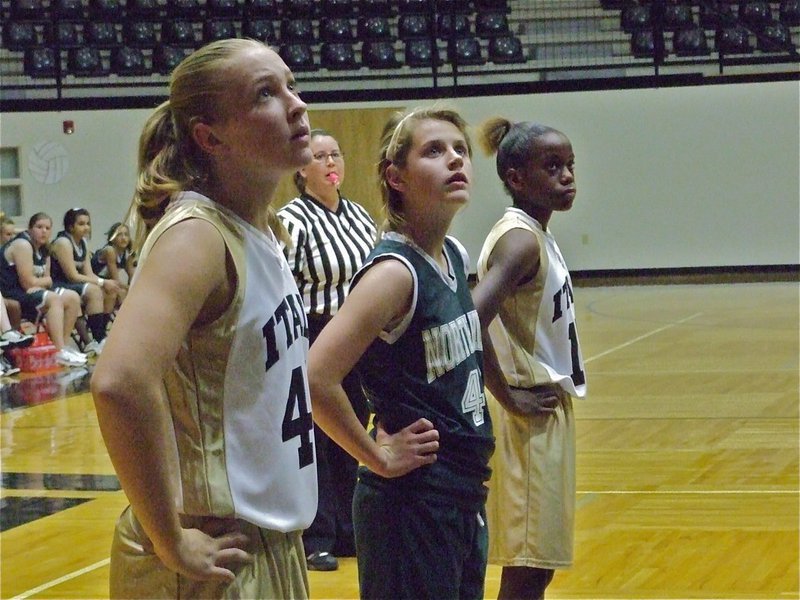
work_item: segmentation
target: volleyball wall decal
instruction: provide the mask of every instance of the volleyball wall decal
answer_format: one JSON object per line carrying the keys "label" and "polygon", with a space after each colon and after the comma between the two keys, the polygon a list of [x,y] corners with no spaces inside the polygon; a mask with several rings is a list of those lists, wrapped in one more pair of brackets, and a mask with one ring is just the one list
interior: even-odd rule
{"label": "volleyball wall decal", "polygon": [[60,144],[52,141],[43,141],[35,144],[30,151],[28,157],[28,167],[30,172],[37,181],[47,185],[51,185],[60,181],[68,171],[69,163],[67,152],[65,148]]}

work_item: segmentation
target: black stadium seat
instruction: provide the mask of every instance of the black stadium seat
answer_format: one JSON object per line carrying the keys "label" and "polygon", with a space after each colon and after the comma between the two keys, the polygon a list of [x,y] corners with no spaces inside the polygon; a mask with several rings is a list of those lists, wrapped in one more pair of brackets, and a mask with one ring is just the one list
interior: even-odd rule
{"label": "black stadium seat", "polygon": [[59,48],[64,49],[75,48],[80,46],[85,42],[77,23],[70,21],[59,21],[55,26],[54,33],[48,35],[48,43]]}
{"label": "black stadium seat", "polygon": [[389,19],[385,16],[376,15],[361,17],[358,21],[357,35],[361,41],[376,40],[394,40]]}
{"label": "black stadium seat", "polygon": [[663,34],[658,34],[662,37],[658,39],[652,30],[653,29],[636,31],[632,34],[631,41],[631,54],[636,58],[648,58],[655,59],[656,53],[658,47],[657,43],[661,44],[663,49]]}
{"label": "black stadium seat", "polygon": [[487,10],[507,12],[510,10],[507,0],[475,0],[475,9],[479,11],[483,10]]}
{"label": "black stadium seat", "polygon": [[160,14],[161,9],[158,0],[127,0],[126,7],[128,17],[155,18]]}
{"label": "black stadium seat", "polygon": [[153,22],[147,21],[127,20],[123,26],[123,39],[126,44],[133,47],[146,48],[154,48],[157,44],[156,30]]}
{"label": "black stadium seat", "polygon": [[469,17],[465,14],[451,14],[443,13],[438,15],[438,35],[440,39],[449,39],[455,37],[472,36],[472,26]]}
{"label": "black stadium seat", "polygon": [[745,23],[758,29],[772,21],[771,9],[768,3],[760,0],[751,0],[749,1],[740,3],[739,8],[739,19]]}
{"label": "black stadium seat", "polygon": [[279,53],[287,65],[294,71],[304,71],[315,70],[318,66],[315,61],[313,48],[310,44],[299,42],[284,44],[280,49]]}
{"label": "black stadium seat", "polygon": [[117,75],[126,76],[140,76],[149,75],[152,70],[148,65],[143,52],[141,48],[128,47],[122,46],[111,51],[111,71]]}
{"label": "black stadium seat", "polygon": [[275,43],[277,39],[275,32],[273,21],[269,19],[259,18],[258,19],[246,20],[243,25],[243,36],[271,44]]}
{"label": "black stadium seat", "polygon": [[715,0],[711,0],[701,4],[699,20],[701,26],[708,30],[715,30],[722,27],[735,23],[735,17],[732,6]]}
{"label": "black stadium seat", "polygon": [[183,20],[169,20],[162,23],[161,35],[162,41],[170,45],[174,45],[186,47],[195,47],[197,43],[195,28],[192,22]]}
{"label": "black stadium seat", "polygon": [[483,12],[477,14],[475,23],[477,35],[482,38],[489,38],[497,36],[504,36],[510,33],[509,25],[507,17],[504,12]]}
{"label": "black stadium seat", "polygon": [[757,39],[757,48],[764,52],[786,52],[795,47],[792,44],[790,31],[786,25],[776,21],[772,21],[765,25]]}
{"label": "black stadium seat", "polygon": [[237,0],[207,0],[206,5],[208,16],[215,17],[221,17],[234,18],[241,17],[242,11],[240,4]]}
{"label": "black stadium seat", "polygon": [[52,14],[53,14],[59,19],[74,19],[78,20],[84,18],[84,7],[81,0],[51,0],[50,6]]}
{"label": "black stadium seat", "polygon": [[196,18],[199,16],[200,8],[200,4],[198,0],[169,0],[165,5],[166,13],[168,18]]}
{"label": "black stadium seat", "polygon": [[83,77],[98,77],[107,75],[109,71],[103,63],[102,57],[98,48],[89,46],[82,46],[84,47],[69,49],[68,56],[67,72],[73,75]]}
{"label": "black stadium seat", "polygon": [[281,40],[285,43],[314,43],[315,39],[313,24],[310,19],[303,18],[299,19],[288,19],[283,21],[281,25]]}
{"label": "black stadium seat", "polygon": [[488,51],[490,61],[497,64],[524,63],[526,60],[520,39],[514,36],[493,37],[489,42]]}
{"label": "black stadium seat", "polygon": [[675,32],[673,39],[673,51],[678,56],[705,56],[709,54],[709,50],[707,42],[705,30],[698,26],[685,28]]}
{"label": "black stadium seat", "polygon": [[360,16],[384,16],[389,17],[394,15],[394,0],[360,0],[358,7]]}
{"label": "black stadium seat", "polygon": [[276,19],[280,17],[278,4],[277,0],[246,0],[245,7],[245,15],[249,18],[267,18]]}
{"label": "black stadium seat", "polygon": [[285,18],[296,19],[300,18],[305,19],[312,19],[315,15],[315,0],[282,0],[281,5]]}
{"label": "black stadium seat", "polygon": [[652,28],[651,9],[649,5],[631,5],[622,10],[621,15],[621,26],[623,30],[628,33]]}
{"label": "black stadium seat", "polygon": [[15,20],[38,19],[47,14],[47,9],[48,3],[43,0],[11,0],[10,5],[10,13],[11,19]]}
{"label": "black stadium seat", "polygon": [[378,69],[390,69],[400,67],[400,61],[397,60],[393,42],[382,40],[371,40],[363,43],[362,50],[362,63],[369,68]]}
{"label": "black stadium seat", "polygon": [[667,4],[664,9],[663,28],[669,31],[674,31],[688,27],[694,24],[694,19],[692,9],[689,4]]}
{"label": "black stadium seat", "polygon": [[782,0],[779,7],[780,22],[790,27],[800,26],[800,0]]}
{"label": "black stadium seat", "polygon": [[56,78],[59,58],[54,49],[50,47],[36,47],[25,50],[24,61],[24,70],[25,74],[33,78]]}
{"label": "black stadium seat", "polygon": [[431,9],[431,4],[429,0],[398,0],[396,3],[401,14],[429,14]]}
{"label": "black stadium seat", "polygon": [[430,37],[432,28],[431,19],[429,15],[421,14],[404,14],[399,17],[398,22],[398,33],[400,38],[404,40]]}
{"label": "black stadium seat", "polygon": [[477,39],[472,37],[464,37],[462,38],[450,40],[448,44],[448,60],[452,63],[460,66],[465,65],[480,65],[485,63],[481,47]]}
{"label": "black stadium seat", "polygon": [[124,8],[119,0],[90,0],[89,5],[89,15],[92,20],[121,20],[124,15]]}
{"label": "black stadium seat", "polygon": [[442,64],[441,56],[437,47],[431,43],[431,39],[411,39],[405,42],[405,63],[410,66],[415,67],[425,67],[430,68],[435,65],[438,66]]}
{"label": "black stadium seat", "polygon": [[84,39],[86,43],[99,48],[113,48],[120,45],[119,35],[115,24],[111,22],[88,22],[84,27]]}
{"label": "black stadium seat", "polygon": [[164,75],[169,75],[172,71],[187,55],[187,50],[183,48],[169,45],[160,45],[154,49],[152,59],[154,72]]}
{"label": "black stadium seat", "polygon": [[206,43],[219,40],[238,37],[235,21],[231,19],[217,18],[213,18],[205,21],[203,25],[203,41]]}
{"label": "black stadium seat", "polygon": [[3,46],[10,50],[18,51],[38,46],[38,36],[33,22],[27,21],[15,22],[17,21],[9,21],[3,24]]}
{"label": "black stadium seat", "polygon": [[753,52],[752,46],[749,40],[749,35],[747,30],[741,26],[724,27],[717,35],[715,41],[717,50],[721,53],[726,54],[749,54]]}
{"label": "black stadium seat", "polygon": [[320,13],[326,17],[355,17],[357,13],[357,8],[355,0],[322,0],[321,4]]}
{"label": "black stadium seat", "polygon": [[336,18],[321,19],[319,27],[320,39],[324,42],[336,43],[337,42],[346,43],[354,41],[354,36],[351,24],[348,18],[334,17]]}
{"label": "black stadium seat", "polygon": [[320,61],[322,67],[332,70],[347,70],[359,67],[356,62],[354,49],[352,44],[336,42],[322,44]]}

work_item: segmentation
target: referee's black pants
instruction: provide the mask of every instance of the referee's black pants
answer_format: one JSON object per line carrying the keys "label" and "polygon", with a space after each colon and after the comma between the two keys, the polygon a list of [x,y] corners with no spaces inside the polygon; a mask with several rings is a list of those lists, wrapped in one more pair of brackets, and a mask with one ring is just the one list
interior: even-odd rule
{"label": "referee's black pants", "polygon": [[[307,556],[315,552],[329,552],[335,556],[355,556],[355,545],[352,518],[352,504],[357,475],[358,462],[332,440],[315,424],[315,430],[318,486],[319,491],[318,508],[314,522],[302,533],[305,550]],[[355,370],[344,377],[343,387],[360,422],[366,427],[369,417],[368,403],[361,386],[360,378]],[[320,315],[309,315],[309,342],[312,344],[330,318]]]}

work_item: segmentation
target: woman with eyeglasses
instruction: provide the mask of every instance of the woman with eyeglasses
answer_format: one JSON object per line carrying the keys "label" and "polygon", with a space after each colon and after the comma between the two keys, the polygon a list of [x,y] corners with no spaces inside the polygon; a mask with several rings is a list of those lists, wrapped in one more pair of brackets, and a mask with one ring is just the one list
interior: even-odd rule
{"label": "woman with eyeglasses", "polygon": [[[310,132],[313,161],[295,173],[294,181],[300,195],[277,212],[292,240],[284,250],[303,299],[309,322],[309,342],[313,343],[319,333],[341,306],[349,289],[351,279],[375,244],[376,234],[375,222],[364,208],[341,195],[340,189],[345,173],[344,155],[335,137],[325,130],[315,129]],[[319,506],[315,520],[303,535],[308,569],[328,571],[338,569],[337,556],[355,556],[351,509],[358,463],[336,444],[320,429],[315,427],[318,463]],[[360,421],[366,426],[370,413],[357,375],[353,373],[345,379],[344,387]]]}

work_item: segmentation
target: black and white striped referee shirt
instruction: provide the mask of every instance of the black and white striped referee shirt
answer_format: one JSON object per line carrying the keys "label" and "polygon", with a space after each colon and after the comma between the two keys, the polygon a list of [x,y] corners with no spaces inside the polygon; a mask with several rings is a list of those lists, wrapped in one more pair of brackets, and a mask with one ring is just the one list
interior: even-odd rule
{"label": "black and white striped referee shirt", "polygon": [[277,214],[290,234],[292,242],[284,251],[308,313],[331,316],[336,313],[347,295],[351,279],[375,244],[376,232],[375,222],[363,207],[342,197],[335,213],[307,194],[303,194],[280,209]]}

